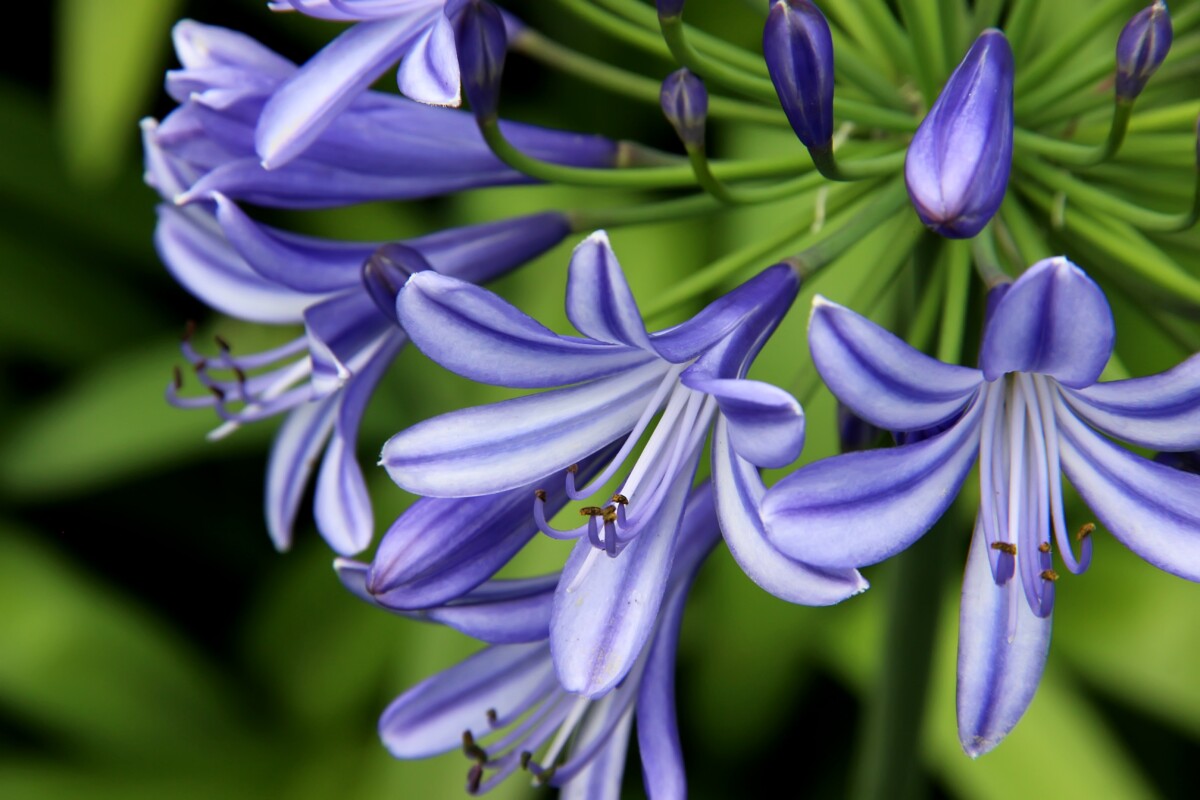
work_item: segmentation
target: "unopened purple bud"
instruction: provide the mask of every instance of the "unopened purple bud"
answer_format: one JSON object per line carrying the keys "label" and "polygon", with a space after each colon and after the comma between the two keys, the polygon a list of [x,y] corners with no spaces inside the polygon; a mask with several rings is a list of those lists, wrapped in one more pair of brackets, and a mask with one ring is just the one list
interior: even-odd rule
{"label": "unopened purple bud", "polygon": [[364,263],[362,270],[362,279],[367,292],[385,317],[398,323],[396,308],[396,300],[399,292],[412,274],[432,268],[424,256],[414,248],[398,243],[381,245]]}
{"label": "unopened purple bud", "polygon": [[1011,168],[1013,137],[1013,54],[1004,34],[992,28],[982,33],[947,82],[911,141],[906,155],[905,178],[909,196],[921,220],[933,231],[948,238],[970,238],[979,233],[998,209],[1003,199]]}
{"label": "unopened purple bud", "polygon": [[672,18],[682,16],[685,0],[656,0],[657,13],[660,18]]}
{"label": "unopened purple bud", "polygon": [[763,47],[767,68],[784,112],[800,141],[808,148],[824,149],[831,145],[833,128],[834,67],[832,38],[828,24],[819,9],[810,0],[775,0],[771,6],[764,30]]}
{"label": "unopened purple bud", "polygon": [[1132,101],[1141,93],[1149,79],[1164,61],[1171,46],[1173,35],[1172,26],[1166,3],[1161,0],[1157,0],[1153,4],[1134,15],[1123,29],[1118,39],[1116,51],[1117,70],[1116,75],[1116,96],[1118,100]]}
{"label": "unopened purple bud", "polygon": [[664,80],[660,95],[660,101],[664,114],[679,136],[685,147],[704,146],[706,120],[708,109],[708,95],[703,81],[687,69],[683,68],[672,73]]}
{"label": "unopened purple bud", "polygon": [[486,0],[466,0],[454,17],[455,41],[464,93],[476,118],[493,119],[497,116],[500,87],[507,47],[507,37],[504,17],[498,9]]}

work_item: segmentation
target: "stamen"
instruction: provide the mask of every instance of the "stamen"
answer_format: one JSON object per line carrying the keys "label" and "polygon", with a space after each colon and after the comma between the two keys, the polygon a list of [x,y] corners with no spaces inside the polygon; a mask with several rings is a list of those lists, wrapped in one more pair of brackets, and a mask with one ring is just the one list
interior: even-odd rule
{"label": "stamen", "polygon": [[572,475],[577,474],[579,468],[579,464],[572,464],[566,468],[566,472]]}
{"label": "stamen", "polygon": [[1076,535],[1076,541],[1082,541],[1093,533],[1096,527],[1094,523],[1089,522],[1082,525]]}
{"label": "stamen", "polygon": [[1048,542],[1043,542],[1039,545],[1038,549],[1040,553],[1047,554],[1051,552],[1051,548]]}
{"label": "stamen", "polygon": [[486,717],[490,726],[494,728],[497,726],[498,718],[498,714],[495,708],[489,708],[486,712]]}
{"label": "stamen", "polygon": [[541,489],[537,489],[535,492],[535,498],[539,501],[546,502],[547,498],[547,494],[545,490]]}
{"label": "stamen", "polygon": [[1040,576],[1044,581],[1055,582],[1060,578],[1057,572],[1051,569],[1041,571]]}
{"label": "stamen", "polygon": [[629,503],[629,501],[623,494],[617,493],[611,498],[611,502],[618,505],[625,505]]}
{"label": "stamen", "polygon": [[481,764],[476,763],[469,769],[468,774],[467,792],[472,795],[478,794],[483,774],[483,768]]}
{"label": "stamen", "polygon": [[224,353],[228,353],[231,349],[231,347],[227,340],[217,333],[214,337],[214,340],[218,348]]}
{"label": "stamen", "polygon": [[1004,542],[999,541],[992,543],[991,548],[993,549],[1015,557],[1017,553],[1017,546],[1009,542]]}
{"label": "stamen", "polygon": [[542,490],[535,490],[534,517],[535,524],[542,533],[553,539],[558,540],[576,539],[588,532],[591,521],[585,525],[572,529],[560,530],[551,526],[545,515],[546,493]]}
{"label": "stamen", "polygon": [[173,376],[173,384],[176,391],[181,390],[183,385],[182,378],[182,372],[178,366],[172,366]]}
{"label": "stamen", "polygon": [[475,761],[479,765],[485,764],[488,760],[488,756],[485,750],[477,744],[470,730],[464,730],[462,736],[462,748],[465,755]]}
{"label": "stamen", "polygon": [[579,509],[580,516],[590,516],[588,517],[601,516],[604,514],[604,510],[597,506],[587,506]]}

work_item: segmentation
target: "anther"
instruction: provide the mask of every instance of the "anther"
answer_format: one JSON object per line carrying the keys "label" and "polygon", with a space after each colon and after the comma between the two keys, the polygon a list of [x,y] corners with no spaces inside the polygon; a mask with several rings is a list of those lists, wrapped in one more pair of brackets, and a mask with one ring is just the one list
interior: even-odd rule
{"label": "anther", "polygon": [[214,336],[214,340],[219,349],[227,353],[231,348],[228,341],[218,334]]}
{"label": "anther", "polygon": [[226,397],[225,391],[216,386],[208,386],[210,392],[220,401],[224,401]]}
{"label": "anther", "polygon": [[488,722],[490,726],[495,726],[498,720],[498,716],[497,711],[493,708],[489,708],[486,712],[486,717]]}
{"label": "anther", "polygon": [[207,366],[207,359],[201,358],[193,363],[193,367],[194,371],[198,374],[206,370]]}
{"label": "anther", "polygon": [[520,756],[520,765],[522,769],[528,769],[532,758],[532,753],[529,751],[523,751]]}
{"label": "anther", "polygon": [[244,371],[239,367],[236,366],[232,368],[236,379],[239,384],[245,384],[246,380],[246,375]]}
{"label": "anther", "polygon": [[991,548],[1015,557],[1017,553],[1017,549],[1016,545],[1008,542],[1001,542],[999,541],[992,544]]}
{"label": "anther", "polygon": [[586,516],[590,517],[603,515],[603,509],[595,506],[590,506],[586,507],[579,508],[579,514],[582,516]]}
{"label": "anther", "polygon": [[470,730],[464,730],[462,736],[462,748],[465,755],[481,765],[487,762],[488,758],[486,751],[477,744]]}
{"label": "anther", "polygon": [[1048,542],[1042,542],[1038,548],[1039,552],[1044,553],[1050,553],[1051,549]]}
{"label": "anther", "polygon": [[629,502],[628,498],[622,494],[618,493],[611,498],[611,502],[620,505],[627,505]]}
{"label": "anther", "polygon": [[187,320],[185,323],[184,332],[182,335],[181,340],[186,343],[191,339],[195,332],[196,328],[196,323],[192,320]]}
{"label": "anther", "polygon": [[1044,580],[1052,582],[1055,582],[1060,578],[1057,572],[1051,569],[1047,569],[1040,572],[1040,577]]}
{"label": "anther", "polygon": [[181,369],[177,366],[172,366],[173,376],[173,385],[177,391],[181,389],[183,384]]}
{"label": "anther", "polygon": [[1082,525],[1075,537],[1077,541],[1081,541],[1092,534],[1096,527],[1094,523],[1089,522]]}
{"label": "anther", "polygon": [[541,489],[537,489],[534,494],[536,499],[544,503],[547,499],[547,495],[546,491]]}
{"label": "anther", "polygon": [[612,523],[616,522],[617,516],[615,507],[610,505],[605,507],[602,511],[603,518],[606,523]]}
{"label": "anther", "polygon": [[483,768],[481,764],[476,763],[468,770],[468,777],[467,792],[473,796],[479,792],[483,774]]}
{"label": "anther", "polygon": [[572,464],[566,468],[566,472],[571,474],[575,474],[578,472],[579,466],[578,464]]}

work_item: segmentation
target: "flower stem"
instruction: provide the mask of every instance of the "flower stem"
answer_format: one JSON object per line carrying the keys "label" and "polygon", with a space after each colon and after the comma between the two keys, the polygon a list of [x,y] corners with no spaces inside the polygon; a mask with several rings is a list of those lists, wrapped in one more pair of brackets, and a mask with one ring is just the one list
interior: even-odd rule
{"label": "flower stem", "polygon": [[989,290],[1000,284],[1008,282],[1012,279],[1001,265],[1000,258],[996,248],[996,236],[994,222],[989,222],[980,234],[971,240],[972,259],[977,273]]}
{"label": "flower stem", "polygon": [[556,0],[557,3],[595,27],[605,32],[614,38],[661,58],[670,58],[669,51],[659,35],[652,31],[613,14],[592,4],[589,0]]}
{"label": "flower stem", "polygon": [[[640,204],[625,204],[609,208],[595,209],[581,209],[566,212],[573,232],[584,232],[604,228],[672,221],[717,212],[723,207],[719,201],[705,193],[656,202]],[[806,177],[819,180],[815,173],[811,173]]]}
{"label": "flower stem", "polygon": [[1131,101],[1116,100],[1108,134],[1104,142],[1090,146],[1077,144],[1042,135],[1019,127],[1014,129],[1014,144],[1017,148],[1034,152],[1065,165],[1078,168],[1092,166],[1102,163],[1113,157],[1120,149],[1128,129],[1133,105]]}
{"label": "flower stem", "polygon": [[1057,33],[1049,41],[1048,46],[1038,52],[1037,56],[1018,71],[1014,91],[1017,96],[1044,81],[1066,60],[1074,54],[1115,16],[1127,10],[1129,5],[1128,0],[1104,0],[1093,7],[1090,15]]}
{"label": "flower stem", "polygon": [[778,102],[774,86],[768,78],[744,71],[703,55],[692,46],[686,34],[681,15],[659,18],[662,36],[677,62],[703,78],[716,82],[750,97],[772,103]]}
{"label": "flower stem", "polygon": [[854,181],[879,177],[899,170],[903,165],[906,151],[900,151],[876,158],[846,163],[838,162],[832,148],[821,149],[812,147],[809,152],[813,162],[820,173],[829,180],[840,181]]}
{"label": "flower stem", "polygon": [[893,180],[876,191],[872,204],[854,216],[850,222],[838,228],[832,233],[786,260],[804,280],[809,278],[825,267],[881,223],[893,216],[907,204],[907,193],[902,180]]}
{"label": "flower stem", "polygon": [[943,256],[946,273],[945,297],[937,348],[938,358],[944,362],[956,364],[960,361],[970,295],[971,255],[970,243],[962,240],[949,240],[943,248]]}
{"label": "flower stem", "polygon": [[913,42],[922,44],[914,47],[916,72],[917,81],[928,104],[932,104],[947,73],[944,61],[944,49],[940,44],[943,40],[940,17],[935,3],[928,0],[898,0],[898,7]]}

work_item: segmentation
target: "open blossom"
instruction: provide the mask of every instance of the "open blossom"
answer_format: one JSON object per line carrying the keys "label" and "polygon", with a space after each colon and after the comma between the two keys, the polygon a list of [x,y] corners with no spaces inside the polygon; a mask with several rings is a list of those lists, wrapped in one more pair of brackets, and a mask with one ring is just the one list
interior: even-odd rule
{"label": "open blossom", "polygon": [[857,414],[878,427],[915,434],[901,447],[849,454],[817,462],[784,479],[768,493],[763,505],[768,538],[785,553],[819,566],[844,569],[878,562],[908,547],[946,511],[974,462],[979,464],[981,502],[963,589],[958,702],[960,737],[965,750],[974,756],[993,748],[1016,723],[1031,700],[1044,665],[1058,573],[1053,552],[1069,572],[1081,573],[1090,563],[1093,525],[1087,523],[1076,532],[1077,556],[1064,512],[1061,476],[1065,474],[1102,523],[1120,541],[1155,566],[1193,581],[1200,580],[1200,477],[1138,456],[1114,444],[1108,436],[1157,451],[1188,452],[1200,447],[1200,355],[1160,375],[1098,384],[1113,347],[1114,327],[1107,301],[1092,279],[1063,257],[1036,263],[1014,283],[994,289],[978,369],[944,364],[928,357],[849,310],[818,298],[809,326],[815,364],[834,394]]}
{"label": "open blossom", "polygon": [[[425,758],[459,748],[474,762],[468,772],[468,792],[484,793],[520,767],[533,772],[536,782],[561,788],[561,798],[619,798],[629,733],[635,718],[646,790],[651,800],[669,800],[686,796],[686,782],[675,714],[674,685],[675,650],[687,592],[700,565],[720,537],[709,483],[691,492],[679,526],[685,533],[676,539],[664,599],[647,638],[624,680],[598,698],[569,691],[557,680],[547,639],[557,575],[513,581],[492,581],[445,606],[401,614],[438,621],[492,643],[487,649],[409,689],[392,703],[380,718],[379,731],[386,748],[399,759]],[[364,599],[379,605],[378,598],[367,591],[367,567],[339,559],[338,571],[347,587]]]}
{"label": "open blossom", "polygon": [[[751,362],[794,298],[800,284],[791,268],[777,264],[707,307],[689,322],[658,333],[648,334],[605,234],[596,233],[577,248],[571,262],[567,293],[567,315],[586,339],[556,335],[491,293],[433,272],[414,275],[399,294],[398,315],[415,343],[433,359],[472,380],[521,388],[563,388],[443,415],[398,433],[384,447],[382,462],[402,488],[431,497],[466,497],[508,491],[566,469],[566,495],[575,501],[588,498],[621,469],[645,434],[645,447],[612,500],[580,509],[587,522],[563,531],[549,526],[542,491],[528,498],[541,529],[554,538],[578,539],[559,587],[550,639],[560,679],[567,689],[593,695],[609,690],[630,669],[653,625],[664,593],[684,505],[705,442],[712,429],[716,502],[727,541],[743,568],[764,587],[796,602],[827,605],[866,587],[854,570],[819,571],[783,556],[764,539],[757,511],[763,488],[755,467],[787,465],[797,456],[804,440],[803,414],[793,398],[777,388],[743,378]],[[574,465],[609,445],[620,448],[595,478],[580,487]]]}

